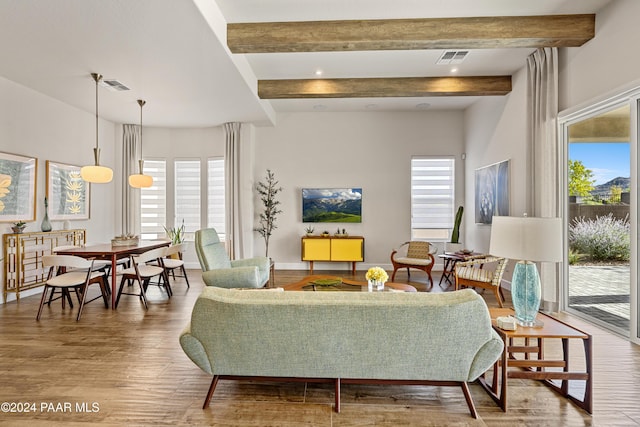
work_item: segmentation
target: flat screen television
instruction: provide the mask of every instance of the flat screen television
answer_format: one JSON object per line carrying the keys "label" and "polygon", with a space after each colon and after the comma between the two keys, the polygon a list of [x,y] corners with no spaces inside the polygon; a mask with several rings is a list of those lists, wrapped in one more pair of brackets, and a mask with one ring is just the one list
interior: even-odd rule
{"label": "flat screen television", "polygon": [[302,214],[303,222],[330,223],[361,223],[362,209],[362,188],[306,188],[302,190]]}

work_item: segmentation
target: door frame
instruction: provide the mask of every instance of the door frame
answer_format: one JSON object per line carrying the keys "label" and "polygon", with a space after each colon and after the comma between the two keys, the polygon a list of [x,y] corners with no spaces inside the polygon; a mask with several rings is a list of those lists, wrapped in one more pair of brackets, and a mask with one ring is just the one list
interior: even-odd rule
{"label": "door frame", "polygon": [[[584,317],[568,307],[569,280],[568,247],[568,214],[569,210],[568,193],[568,128],[573,124],[627,104],[630,106],[630,157],[631,161],[630,170],[630,211],[629,215],[631,248],[630,259],[630,328],[628,338],[636,344],[640,344],[640,332],[638,312],[640,308],[638,274],[638,247],[640,243],[638,232],[638,133],[640,117],[640,86],[636,82],[634,86],[561,112],[558,116],[557,123],[559,169],[562,173],[563,184],[560,189],[562,217],[564,222],[563,233],[563,242],[565,250],[563,257],[559,309]],[[589,321],[595,324],[600,323],[589,317]],[[611,330],[610,326],[602,324],[600,325]]]}

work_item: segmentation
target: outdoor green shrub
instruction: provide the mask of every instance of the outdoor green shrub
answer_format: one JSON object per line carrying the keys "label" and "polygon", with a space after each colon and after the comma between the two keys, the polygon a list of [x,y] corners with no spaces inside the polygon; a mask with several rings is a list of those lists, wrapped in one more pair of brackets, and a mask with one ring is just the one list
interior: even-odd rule
{"label": "outdoor green shrub", "polygon": [[570,250],[568,255],[568,259],[569,265],[573,265],[577,264],[585,257],[584,254],[579,253],[571,249]]}
{"label": "outdoor green shrub", "polygon": [[569,227],[569,239],[570,249],[577,253],[584,254],[594,260],[600,261],[613,260],[628,261],[630,257],[630,226],[628,218],[622,219],[614,218],[612,214],[596,217],[596,220],[580,218],[576,218]]}

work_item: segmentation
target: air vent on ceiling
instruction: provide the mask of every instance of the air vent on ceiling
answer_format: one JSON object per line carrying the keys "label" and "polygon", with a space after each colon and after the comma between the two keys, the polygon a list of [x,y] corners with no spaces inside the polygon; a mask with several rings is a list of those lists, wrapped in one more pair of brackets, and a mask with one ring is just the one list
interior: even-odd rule
{"label": "air vent on ceiling", "polygon": [[106,80],[108,79],[105,79],[101,80],[100,85],[111,91],[126,91],[130,90],[130,88],[126,86],[118,80],[112,79]]}
{"label": "air vent on ceiling", "polygon": [[456,51],[449,50],[444,52],[435,64],[442,65],[455,64],[459,64],[465,59],[469,52],[468,50],[464,50]]}

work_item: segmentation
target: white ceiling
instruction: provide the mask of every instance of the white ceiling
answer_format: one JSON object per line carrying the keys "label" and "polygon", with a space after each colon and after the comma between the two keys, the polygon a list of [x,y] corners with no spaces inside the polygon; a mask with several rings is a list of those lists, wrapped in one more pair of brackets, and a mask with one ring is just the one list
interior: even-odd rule
{"label": "white ceiling", "polygon": [[[226,45],[224,23],[284,21],[527,15],[594,13],[612,0],[242,0],[0,0],[0,76],[88,112],[95,113],[95,88],[90,73],[95,72],[120,81],[132,89],[127,92],[100,91],[100,116],[118,123],[138,123],[140,111],[135,99],[146,99],[143,125],[173,127],[208,127],[231,121],[271,124],[276,112],[316,111],[414,110],[428,104],[430,109],[464,109],[478,98],[469,97],[279,100],[269,101],[259,100],[256,94],[257,79],[314,78],[316,70],[323,70],[322,78],[427,76],[449,75],[450,67],[434,64],[443,51],[384,51],[231,55]],[[472,50],[456,75],[506,75],[522,68],[531,49]]]}

